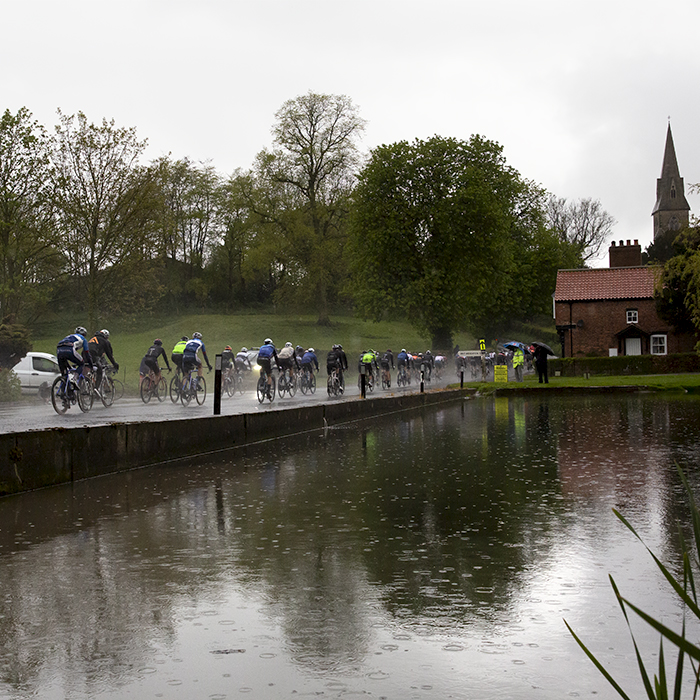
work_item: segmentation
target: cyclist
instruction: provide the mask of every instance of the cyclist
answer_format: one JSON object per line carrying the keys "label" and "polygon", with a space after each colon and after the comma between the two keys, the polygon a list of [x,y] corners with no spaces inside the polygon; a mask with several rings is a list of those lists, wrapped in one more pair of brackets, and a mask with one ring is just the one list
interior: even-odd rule
{"label": "cyclist", "polygon": [[434,366],[434,359],[431,351],[427,350],[424,354],[422,360],[422,365],[424,369],[425,375],[425,380],[430,381],[432,373]]}
{"label": "cyclist", "polygon": [[206,362],[208,369],[211,373],[212,367],[208,359],[204,344],[202,340],[202,334],[198,332],[194,332],[191,340],[186,343],[183,355],[183,373],[187,374],[192,368],[197,367],[198,376],[201,377],[203,373],[202,368],[202,363],[197,356],[201,348],[203,358]]}
{"label": "cyclist", "polygon": [[409,360],[412,360],[412,358],[407,352],[404,347],[397,356],[397,365],[400,375],[402,368],[405,370],[408,383],[410,383],[410,373]]}
{"label": "cyclist", "polygon": [[92,368],[93,364],[86,338],[87,332],[83,326],[77,326],[73,334],[67,336],[60,341],[57,346],[57,358],[61,375],[65,378],[72,364],[81,369],[85,363]]}
{"label": "cyclist", "polygon": [[175,345],[171,354],[171,359],[174,365],[182,374],[183,371],[182,363],[183,359],[183,355],[185,347],[189,339],[188,336],[182,336],[180,340]]}
{"label": "cyclist", "polygon": [[166,366],[169,372],[172,370],[168,361],[167,355],[162,345],[162,340],[158,338],[154,340],[153,344],[146,353],[143,359],[143,364],[150,370],[154,371],[155,381],[157,384],[160,380],[161,374],[158,360],[161,356],[165,359]]}
{"label": "cyclist", "polygon": [[231,346],[227,345],[224,349],[221,356],[222,358],[222,370],[224,371],[229,370],[234,368],[235,358]]}
{"label": "cyclist", "polygon": [[347,358],[345,354],[342,350],[342,346],[335,344],[327,355],[326,363],[328,376],[330,376],[334,369],[337,371],[340,383],[341,391],[344,391],[344,382],[343,371],[347,369]]}
{"label": "cyclist", "polygon": [[303,355],[304,357],[305,352],[304,348],[300,345],[297,345],[295,349],[295,355],[300,366],[301,364],[302,366]]}
{"label": "cyclist", "polygon": [[383,379],[384,379],[389,387],[391,386],[391,381],[390,368],[394,370],[394,360],[392,350],[388,349],[382,356],[380,361],[381,365]]}
{"label": "cyclist", "polygon": [[271,363],[273,358],[275,360],[275,364],[279,367],[279,362],[277,352],[271,339],[267,338],[259,349],[257,362],[261,369],[261,371],[265,371],[267,378],[267,393],[269,398],[271,395],[272,373]]}
{"label": "cyclist", "polygon": [[374,373],[374,368],[376,365],[376,353],[372,350],[367,350],[361,355],[360,359],[359,368],[361,373],[363,366],[365,369],[365,374],[367,378],[367,381],[371,381]]}
{"label": "cyclist", "polygon": [[287,342],[284,347],[278,354],[278,366],[283,373],[287,368],[290,372],[290,376],[293,382],[294,381],[295,375],[295,369],[299,369],[300,365],[291,342]]}
{"label": "cyclist", "polygon": [[313,366],[315,366],[316,371],[319,371],[319,365],[317,357],[314,348],[309,348],[303,355],[301,361],[301,367],[303,372],[307,370],[313,373]]}
{"label": "cyclist", "polygon": [[235,357],[235,365],[238,372],[248,371],[252,371],[252,365],[248,356],[248,351],[246,347],[242,347]]}
{"label": "cyclist", "polygon": [[105,354],[114,367],[115,371],[119,371],[119,365],[114,359],[112,346],[109,338],[111,333],[106,329],[102,329],[91,338],[88,343],[88,348],[93,364],[96,368],[96,373],[95,386],[99,389],[102,380],[105,362],[104,359]]}

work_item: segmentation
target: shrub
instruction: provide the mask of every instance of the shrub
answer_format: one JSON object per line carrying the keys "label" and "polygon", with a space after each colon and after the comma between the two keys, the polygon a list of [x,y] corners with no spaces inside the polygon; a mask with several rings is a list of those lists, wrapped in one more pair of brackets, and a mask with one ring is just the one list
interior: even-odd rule
{"label": "shrub", "polygon": [[15,373],[8,369],[0,369],[0,402],[6,402],[15,401],[19,399],[21,395],[21,386],[19,378]]}

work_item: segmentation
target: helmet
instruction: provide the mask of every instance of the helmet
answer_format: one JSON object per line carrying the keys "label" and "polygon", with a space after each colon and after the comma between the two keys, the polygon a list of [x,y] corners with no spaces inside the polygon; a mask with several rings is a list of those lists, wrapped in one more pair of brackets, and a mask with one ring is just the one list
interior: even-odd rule
{"label": "helmet", "polygon": [[155,339],[154,341],[154,345],[162,345],[162,340],[160,339]]}
{"label": "helmet", "polygon": [[246,347],[242,347],[241,350],[241,352],[248,352],[247,348]]}
{"label": "helmet", "polygon": [[308,349],[308,352],[312,352],[311,353],[315,352],[313,347],[312,347]]}
{"label": "helmet", "polygon": [[401,351],[402,353],[406,353],[406,349],[404,347]]}
{"label": "helmet", "polygon": [[390,353],[392,352],[390,348],[389,349],[388,347],[387,352]]}
{"label": "helmet", "polygon": [[192,336],[193,339],[200,339],[202,338],[202,334],[198,332],[194,332]]}
{"label": "helmet", "polygon": [[75,329],[74,333],[85,336],[87,335],[87,331],[84,327],[80,326],[79,326]]}
{"label": "helmet", "polygon": [[342,344],[338,344],[337,347],[338,349],[342,350]]}
{"label": "helmet", "polygon": [[338,349],[338,345],[336,344],[335,343],[332,347],[332,350],[336,350]]}
{"label": "helmet", "polygon": [[293,347],[292,343],[290,342],[286,342],[285,345],[285,347]]}
{"label": "helmet", "polygon": [[182,336],[181,339],[181,341],[187,341],[189,339],[188,336]]}
{"label": "helmet", "polygon": [[297,345],[295,349],[298,350],[303,350],[303,347],[301,345]]}
{"label": "helmet", "polygon": [[107,329],[103,329],[98,332],[102,335],[107,339],[110,337],[110,334],[108,330]]}
{"label": "helmet", "polygon": [[271,339],[270,338],[266,338],[264,342],[264,344],[273,344]]}
{"label": "helmet", "polygon": [[232,347],[229,345],[227,345],[224,350],[227,351],[231,352],[232,351]]}

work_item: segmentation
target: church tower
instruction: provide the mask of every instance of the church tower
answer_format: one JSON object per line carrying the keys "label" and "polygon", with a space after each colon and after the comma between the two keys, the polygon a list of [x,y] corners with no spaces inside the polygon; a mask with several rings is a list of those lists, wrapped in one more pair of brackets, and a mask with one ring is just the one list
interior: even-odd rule
{"label": "church tower", "polygon": [[690,207],[685,197],[683,179],[680,175],[669,121],[667,133],[661,176],[657,181],[657,199],[652,213],[654,230],[654,240],[667,231],[678,231],[689,226],[689,215]]}

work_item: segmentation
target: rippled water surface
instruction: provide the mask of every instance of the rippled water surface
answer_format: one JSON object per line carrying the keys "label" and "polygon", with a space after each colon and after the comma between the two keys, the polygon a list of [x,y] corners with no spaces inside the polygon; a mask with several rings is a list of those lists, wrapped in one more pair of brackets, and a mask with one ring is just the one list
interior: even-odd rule
{"label": "rippled water surface", "polygon": [[[672,399],[639,395],[554,399],[485,399],[391,417],[222,454],[214,461],[177,463],[0,500],[0,698],[303,698],[514,698],[617,697],[575,644],[563,622],[565,618],[634,696],[641,693],[632,647],[607,576],[612,573],[624,595],[676,625],[681,615],[643,547],[611,513],[618,507],[663,559],[677,566],[677,523],[687,530],[687,510],[673,461],[687,467],[692,484],[699,484],[700,403],[691,397]],[[654,664],[658,638],[635,623],[643,651]]]}

